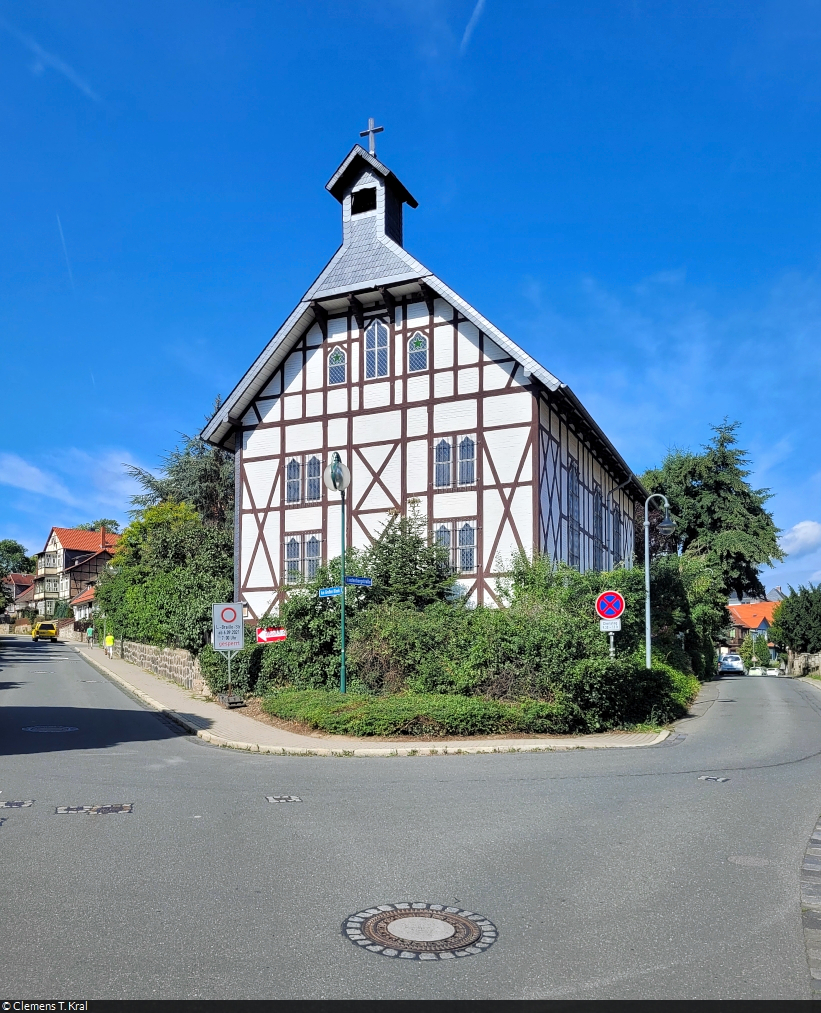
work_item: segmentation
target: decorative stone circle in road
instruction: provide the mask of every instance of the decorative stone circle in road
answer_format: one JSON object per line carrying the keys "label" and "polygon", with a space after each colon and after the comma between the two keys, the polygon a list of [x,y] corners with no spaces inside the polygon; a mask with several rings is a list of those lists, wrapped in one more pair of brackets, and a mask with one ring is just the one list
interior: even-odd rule
{"label": "decorative stone circle in road", "polygon": [[55,809],[55,814],[64,814],[85,813],[93,815],[98,815],[120,813],[131,813],[133,810],[133,803],[125,804],[110,804],[86,806],[57,806]]}
{"label": "decorative stone circle in road", "polygon": [[37,733],[57,733],[74,732],[80,729],[74,726],[48,725],[23,726],[23,731]]}
{"label": "decorative stone circle in road", "polygon": [[482,953],[496,941],[498,933],[494,924],[479,914],[456,907],[416,902],[403,902],[370,908],[348,917],[343,924],[343,934],[354,944],[374,953],[397,959],[438,960],[465,957]]}
{"label": "decorative stone circle in road", "polygon": [[266,796],[267,801],[270,803],[301,802],[303,800],[299,797],[290,795],[283,795],[279,796]]}

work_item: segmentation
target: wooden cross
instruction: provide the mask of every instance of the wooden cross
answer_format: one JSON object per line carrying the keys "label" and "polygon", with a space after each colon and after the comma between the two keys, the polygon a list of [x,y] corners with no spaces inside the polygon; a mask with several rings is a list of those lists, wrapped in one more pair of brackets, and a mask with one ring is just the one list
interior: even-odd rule
{"label": "wooden cross", "polygon": [[360,137],[368,136],[369,140],[369,153],[375,156],[376,152],[375,143],[375,134],[382,132],[385,128],[381,126],[377,127],[373,124],[375,123],[374,118],[370,117],[368,121],[369,125],[367,130],[360,132]]}

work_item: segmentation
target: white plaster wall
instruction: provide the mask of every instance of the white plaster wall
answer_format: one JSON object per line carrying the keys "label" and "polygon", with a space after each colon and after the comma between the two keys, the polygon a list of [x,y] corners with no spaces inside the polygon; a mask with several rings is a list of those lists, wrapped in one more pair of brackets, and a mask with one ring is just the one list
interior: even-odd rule
{"label": "white plaster wall", "polygon": [[279,457],[260,461],[250,461],[245,463],[245,469],[246,477],[253,501],[254,506],[257,510],[266,508],[269,501],[279,465]]}
{"label": "white plaster wall", "polygon": [[284,511],[284,531],[289,533],[294,532],[322,530],[322,509],[320,505],[290,509]]}
{"label": "white plaster wall", "polygon": [[286,435],[286,453],[295,453],[308,450],[316,450],[322,447],[322,422],[312,422],[289,426],[285,431]]}
{"label": "white plaster wall", "polygon": [[485,426],[508,425],[514,423],[530,422],[532,414],[532,396],[529,392],[523,391],[522,392],[491,396],[484,398],[483,415]]}
{"label": "white plaster wall", "polygon": [[471,518],[477,516],[477,491],[464,491],[466,492],[439,493],[433,496],[433,515],[435,519],[446,518]]}
{"label": "white plaster wall", "polygon": [[428,464],[429,454],[427,441],[412,441],[407,444],[407,489],[409,494],[422,493],[426,491],[428,486]]}
{"label": "white plaster wall", "polygon": [[477,420],[477,403],[475,399],[466,400],[434,405],[434,432],[448,432],[453,431],[470,432],[476,430]]}
{"label": "white plaster wall", "polygon": [[276,428],[258,428],[243,434],[243,449],[244,457],[259,457],[280,453],[280,430]]}

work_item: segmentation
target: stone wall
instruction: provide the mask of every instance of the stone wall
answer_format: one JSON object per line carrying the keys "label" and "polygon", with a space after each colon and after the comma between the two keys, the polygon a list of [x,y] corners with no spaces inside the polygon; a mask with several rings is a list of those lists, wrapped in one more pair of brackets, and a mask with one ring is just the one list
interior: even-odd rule
{"label": "stone wall", "polygon": [[114,653],[127,661],[151,673],[171,680],[191,691],[206,696],[211,694],[201,673],[197,658],[184,649],[164,648],[127,641],[117,641]]}
{"label": "stone wall", "polygon": [[821,671],[821,653],[812,654],[788,652],[787,673],[795,677],[800,677],[805,675],[812,671],[814,672]]}
{"label": "stone wall", "polygon": [[68,625],[58,629],[58,639],[64,641],[84,642],[86,638],[83,632],[74,630],[72,626]]}

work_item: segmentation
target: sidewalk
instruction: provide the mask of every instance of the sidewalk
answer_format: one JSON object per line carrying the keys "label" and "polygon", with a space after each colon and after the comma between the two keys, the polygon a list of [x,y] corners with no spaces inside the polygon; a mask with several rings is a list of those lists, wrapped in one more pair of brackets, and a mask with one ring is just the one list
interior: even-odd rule
{"label": "sidewalk", "polygon": [[312,735],[298,734],[260,722],[236,710],[227,710],[217,703],[197,697],[175,683],[153,675],[121,659],[108,660],[101,648],[69,642],[92,666],[154,709],[162,712],[193,734],[214,745],[248,751],[281,755],[352,756],[360,757],[553,751],[584,748],[624,748],[654,745],[668,737],[669,732],[653,733],[616,732],[577,736],[545,736],[530,738],[489,738],[450,739],[445,741],[380,740],[377,746],[363,746],[363,739],[321,734]]}

